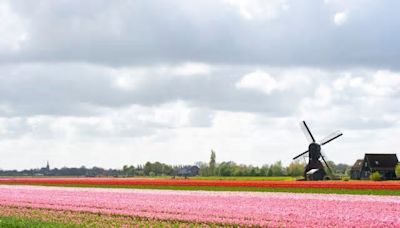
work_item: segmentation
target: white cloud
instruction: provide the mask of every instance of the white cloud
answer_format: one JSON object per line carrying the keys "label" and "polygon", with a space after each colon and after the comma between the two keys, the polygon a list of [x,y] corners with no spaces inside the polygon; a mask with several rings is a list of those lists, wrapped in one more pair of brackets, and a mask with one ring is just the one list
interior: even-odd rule
{"label": "white cloud", "polygon": [[185,76],[205,75],[210,73],[211,72],[211,68],[208,64],[200,63],[196,63],[188,62],[190,63],[185,63],[179,66],[174,67],[170,68],[165,68],[164,71],[169,72],[170,72],[173,74]]}
{"label": "white cloud", "polygon": [[368,72],[369,78],[358,77],[354,76],[350,73],[346,73],[341,77],[335,80],[333,83],[335,89],[341,91],[351,88],[352,89],[357,89],[365,95],[371,97],[371,99],[376,96],[383,97],[394,95],[398,93],[398,89],[400,86],[400,74],[396,73],[386,70],[379,70],[374,72]]}
{"label": "white cloud", "polygon": [[311,81],[317,73],[325,74],[320,71],[309,69],[303,69],[290,69],[277,71],[272,69],[270,71],[275,75],[273,76],[269,72],[262,70],[257,70],[251,73],[244,75],[240,80],[236,82],[235,86],[239,89],[253,89],[262,92],[266,94],[270,94],[276,91],[284,91],[290,89],[304,89],[311,84]]}
{"label": "white cloud", "polygon": [[348,17],[348,13],[347,11],[343,11],[341,12],[337,12],[334,16],[333,21],[337,26],[341,26],[342,25],[347,21]]}
{"label": "white cloud", "polygon": [[28,37],[28,33],[26,30],[26,24],[25,20],[18,15],[13,12],[8,2],[2,1],[0,4],[0,50],[10,50],[14,51],[20,49],[23,42],[27,41]]}
{"label": "white cloud", "polygon": [[[127,163],[142,163],[148,160],[180,164],[186,164],[208,159],[210,148],[216,149],[218,161],[231,160],[238,162],[258,165],[281,160],[286,164],[307,146],[298,124],[299,120],[307,120],[316,137],[320,139],[335,130],[343,130],[344,137],[326,148],[327,156],[336,162],[351,163],[365,152],[376,152],[376,148],[383,147],[397,148],[400,144],[390,137],[384,138],[386,132],[398,132],[399,101],[396,97],[400,81],[399,72],[384,70],[361,70],[331,71],[311,68],[303,69],[274,68],[257,66],[257,70],[249,71],[253,66],[239,67],[232,66],[228,72],[222,73],[221,68],[227,70],[226,66],[212,65],[214,74],[198,77],[183,77],[186,82],[189,78],[197,85],[205,81],[215,76],[222,77],[223,85],[215,87],[220,91],[212,98],[227,97],[223,102],[249,102],[258,106],[267,106],[274,110],[280,106],[292,106],[294,111],[272,117],[269,111],[256,112],[246,108],[221,110],[213,107],[206,101],[184,96],[180,99],[170,99],[157,104],[151,103],[136,104],[134,101],[121,106],[93,106],[94,114],[82,116],[44,115],[28,115],[24,117],[0,117],[0,146],[5,152],[1,168],[22,168],[39,166],[47,160],[53,165],[60,167],[66,165],[72,166],[93,165],[108,167],[119,167]],[[154,67],[112,68],[101,68],[114,74],[109,77],[141,75],[146,80],[144,84],[162,80],[164,75],[159,72],[159,66]],[[263,92],[246,100],[241,99],[249,93],[243,93],[242,89],[252,89]],[[142,89],[142,84],[138,84],[134,89],[126,91],[127,96]],[[15,157],[25,157],[20,163],[15,163]],[[87,87],[94,91],[96,84],[89,83]],[[281,91],[281,97],[275,97],[277,91]],[[170,66],[167,71],[172,72],[175,66]],[[233,91],[224,91],[230,85]],[[12,148],[13,154],[6,152]],[[172,76],[175,80],[183,78]]]}
{"label": "white cloud", "polygon": [[236,83],[236,87],[242,89],[254,89],[265,93],[268,94],[272,93],[273,91],[282,89],[281,85],[280,85],[276,79],[269,74],[265,72],[261,71],[257,71],[253,72],[246,75],[239,81]]}
{"label": "white cloud", "polygon": [[140,68],[123,68],[119,69],[109,69],[109,71],[113,78],[113,84],[115,87],[120,89],[130,91],[128,90],[133,90],[139,87],[141,82],[144,80],[148,73],[146,69]]}
{"label": "white cloud", "polygon": [[289,4],[284,0],[271,0],[267,1],[263,0],[224,0],[224,4],[225,3],[237,9],[242,17],[248,20],[259,19],[272,19],[278,16],[280,12],[289,9]]}
{"label": "white cloud", "polygon": [[159,65],[144,67],[131,67],[113,68],[107,69],[113,77],[113,86],[122,90],[130,91],[134,90],[138,88],[146,81],[156,80],[156,78],[165,78],[184,77],[201,76],[208,75],[212,72],[212,68],[210,65],[202,63],[194,63],[190,62],[177,65]]}

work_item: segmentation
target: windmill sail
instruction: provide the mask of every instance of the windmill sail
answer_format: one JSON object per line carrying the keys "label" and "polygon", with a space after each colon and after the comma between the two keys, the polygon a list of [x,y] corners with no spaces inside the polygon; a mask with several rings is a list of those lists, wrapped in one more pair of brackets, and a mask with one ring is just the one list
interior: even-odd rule
{"label": "windmill sail", "polygon": [[331,169],[325,159],[323,155],[322,154],[321,152],[321,157],[324,162],[330,173],[330,174],[334,174],[333,173]]}
{"label": "windmill sail", "polygon": [[335,131],[337,132],[334,132],[329,135],[322,140],[320,141],[320,145],[324,145],[339,137],[343,135],[340,131]]}
{"label": "windmill sail", "polygon": [[306,154],[307,152],[308,154],[308,150],[300,154],[293,158],[293,160],[294,160]]}
{"label": "windmill sail", "polygon": [[302,130],[304,134],[309,142],[310,143],[314,143],[315,141],[315,140],[305,121],[302,121],[300,124]]}

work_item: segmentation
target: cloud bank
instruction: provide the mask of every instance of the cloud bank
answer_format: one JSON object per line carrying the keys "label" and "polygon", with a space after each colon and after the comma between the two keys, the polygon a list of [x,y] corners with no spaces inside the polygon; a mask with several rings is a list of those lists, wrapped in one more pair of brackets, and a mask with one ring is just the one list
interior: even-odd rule
{"label": "cloud bank", "polygon": [[40,1],[30,2],[1,0],[0,6],[0,68],[0,150],[4,158],[0,164],[0,168],[16,168],[37,167],[49,160],[53,166],[89,166],[120,167],[127,163],[136,164],[156,160],[177,164],[185,164],[208,159],[211,147],[217,151],[218,160],[228,160],[257,165],[281,160],[285,163],[307,146],[297,122],[304,119],[308,122],[317,138],[322,138],[332,131],[340,129],[344,132],[344,137],[326,147],[326,153],[332,161],[351,163],[365,153],[386,152],[392,154],[399,145],[394,136],[399,133],[400,82],[399,57],[397,3],[388,1],[378,3],[373,1],[326,1],[318,3],[279,0],[265,1],[157,1]]}

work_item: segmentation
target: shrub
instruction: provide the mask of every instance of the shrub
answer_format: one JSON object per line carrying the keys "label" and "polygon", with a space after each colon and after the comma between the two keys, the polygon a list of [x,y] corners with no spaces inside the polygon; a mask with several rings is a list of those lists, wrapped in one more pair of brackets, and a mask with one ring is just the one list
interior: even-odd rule
{"label": "shrub", "polygon": [[377,181],[381,180],[381,176],[379,172],[377,171],[375,172],[374,172],[370,175],[369,179],[370,177],[370,180]]}
{"label": "shrub", "polygon": [[399,162],[396,166],[395,170],[396,176],[399,180],[400,178],[400,164]]}
{"label": "shrub", "polygon": [[345,175],[341,177],[341,180],[344,181],[349,181],[350,179],[350,177],[346,175]]}

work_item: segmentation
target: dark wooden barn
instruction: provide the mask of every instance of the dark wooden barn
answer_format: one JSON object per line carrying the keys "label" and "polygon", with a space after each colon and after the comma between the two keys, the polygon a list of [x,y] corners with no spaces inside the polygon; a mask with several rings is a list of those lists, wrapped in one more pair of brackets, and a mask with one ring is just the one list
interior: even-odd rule
{"label": "dark wooden barn", "polygon": [[[361,164],[361,168],[360,165],[359,160],[354,164],[351,170],[351,179],[368,179],[372,172],[380,172],[382,179],[387,180],[396,179],[395,168],[399,161],[396,154],[366,154]],[[357,175],[359,171],[359,176]]]}
{"label": "dark wooden barn", "polygon": [[358,159],[354,164],[350,170],[350,178],[353,179],[360,179],[361,177],[361,172],[364,161],[363,159]]}

